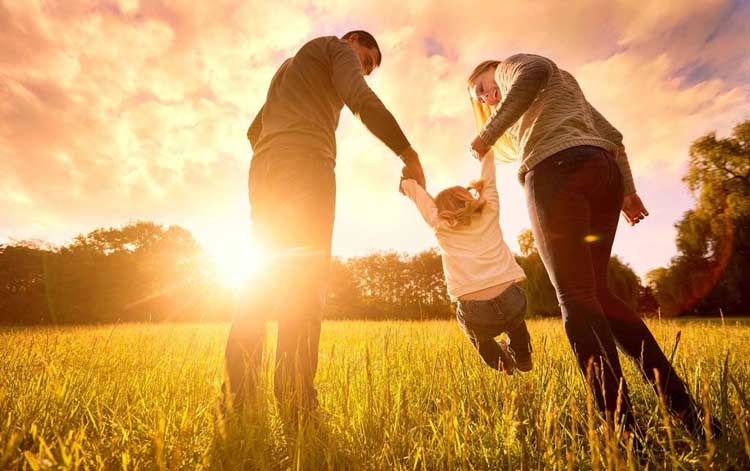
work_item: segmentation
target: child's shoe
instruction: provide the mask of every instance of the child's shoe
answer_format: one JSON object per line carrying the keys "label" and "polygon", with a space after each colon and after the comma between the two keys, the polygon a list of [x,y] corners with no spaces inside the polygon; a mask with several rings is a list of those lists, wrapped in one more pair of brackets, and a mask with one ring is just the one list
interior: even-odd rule
{"label": "child's shoe", "polygon": [[507,343],[503,338],[498,343],[500,350],[500,354],[498,362],[498,370],[505,372],[508,375],[513,375],[515,368],[516,364]]}
{"label": "child's shoe", "polygon": [[515,365],[518,370],[522,372],[530,372],[533,368],[533,363],[532,358],[530,352],[515,353]]}

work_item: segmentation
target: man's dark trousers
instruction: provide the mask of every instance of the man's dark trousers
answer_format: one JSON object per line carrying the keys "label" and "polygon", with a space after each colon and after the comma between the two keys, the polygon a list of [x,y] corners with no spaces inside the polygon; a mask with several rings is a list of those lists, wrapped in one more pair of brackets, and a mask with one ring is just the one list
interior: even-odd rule
{"label": "man's dark trousers", "polygon": [[330,255],[335,206],[336,189],[333,159],[302,152],[288,152],[253,157],[249,175],[249,195],[251,207],[253,242],[268,261],[239,297],[238,308],[230,330],[226,353],[227,380],[236,405],[252,397],[256,387],[265,336],[266,321],[278,320],[275,380],[274,387],[277,399],[305,407],[314,407],[317,402],[313,382],[317,365],[322,312],[330,265]]}

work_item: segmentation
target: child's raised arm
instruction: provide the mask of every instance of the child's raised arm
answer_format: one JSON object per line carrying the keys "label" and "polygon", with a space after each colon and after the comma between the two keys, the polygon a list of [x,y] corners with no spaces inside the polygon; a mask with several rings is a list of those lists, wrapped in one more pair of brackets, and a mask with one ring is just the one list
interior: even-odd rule
{"label": "child's raised arm", "polygon": [[484,182],[484,187],[481,193],[482,197],[487,201],[488,206],[499,209],[499,197],[497,189],[496,176],[496,166],[493,152],[489,151],[482,157],[481,164],[481,178]]}
{"label": "child's raised arm", "polygon": [[426,223],[432,228],[436,229],[440,221],[437,208],[433,199],[414,179],[406,179],[401,182],[401,187],[405,195],[407,196],[414,202]]}

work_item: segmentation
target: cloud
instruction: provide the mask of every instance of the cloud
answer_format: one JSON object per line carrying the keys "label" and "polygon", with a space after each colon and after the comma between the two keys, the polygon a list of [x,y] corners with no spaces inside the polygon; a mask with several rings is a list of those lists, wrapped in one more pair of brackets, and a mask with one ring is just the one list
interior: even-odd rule
{"label": "cloud", "polygon": [[[545,54],[576,75],[590,100],[624,133],[639,187],[647,191],[653,212],[668,204],[670,217],[654,225],[653,234],[663,239],[680,210],[671,203],[676,197],[687,208],[692,201],[677,189],[689,142],[714,128],[724,132],[747,115],[750,62],[747,53],[750,7],[744,2],[719,0],[647,4],[630,0],[613,2],[607,9],[595,0],[556,3],[415,1],[351,2],[338,1],[269,3],[260,1],[168,2],[157,0],[0,2],[0,158],[4,170],[0,177],[3,212],[0,237],[37,237],[58,241],[94,227],[141,218],[185,225],[205,242],[231,231],[247,231],[246,171],[251,156],[244,131],[264,99],[269,80],[282,60],[312,37],[363,28],[376,34],[384,53],[383,65],[368,81],[393,112],[424,161],[431,191],[475,178],[477,169],[465,151],[475,132],[464,85],[467,74],[479,61],[524,51]],[[353,253],[377,249],[417,250],[435,244],[406,200],[396,193],[399,162],[345,110],[337,136],[340,150],[337,167],[339,194],[334,251]],[[528,226],[523,198],[511,166],[499,167],[505,233],[515,248],[515,233]],[[625,260],[650,250],[636,243],[622,247]],[[658,180],[669,178],[668,195],[657,192]]]}

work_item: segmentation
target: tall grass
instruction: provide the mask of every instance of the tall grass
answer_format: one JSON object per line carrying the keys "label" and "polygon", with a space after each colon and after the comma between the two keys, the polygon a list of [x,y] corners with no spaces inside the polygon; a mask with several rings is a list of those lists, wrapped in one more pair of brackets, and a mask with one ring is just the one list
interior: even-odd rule
{"label": "tall grass", "polygon": [[705,407],[725,424],[725,432],[719,439],[696,441],[668,417],[658,397],[627,361],[624,366],[639,424],[648,431],[645,445],[628,449],[601,422],[588,395],[559,320],[530,321],[535,365],[533,372],[507,377],[485,367],[453,322],[330,322],[324,324],[317,384],[321,408],[313,417],[295,422],[282,419],[273,400],[269,368],[262,387],[265,395],[241,415],[219,413],[218,403],[227,325],[121,325],[104,327],[0,329],[0,469],[361,469],[365,470],[518,469],[750,469],[750,324],[657,321],[650,323],[660,344],[670,353],[679,330],[682,336],[675,357],[676,368]]}

